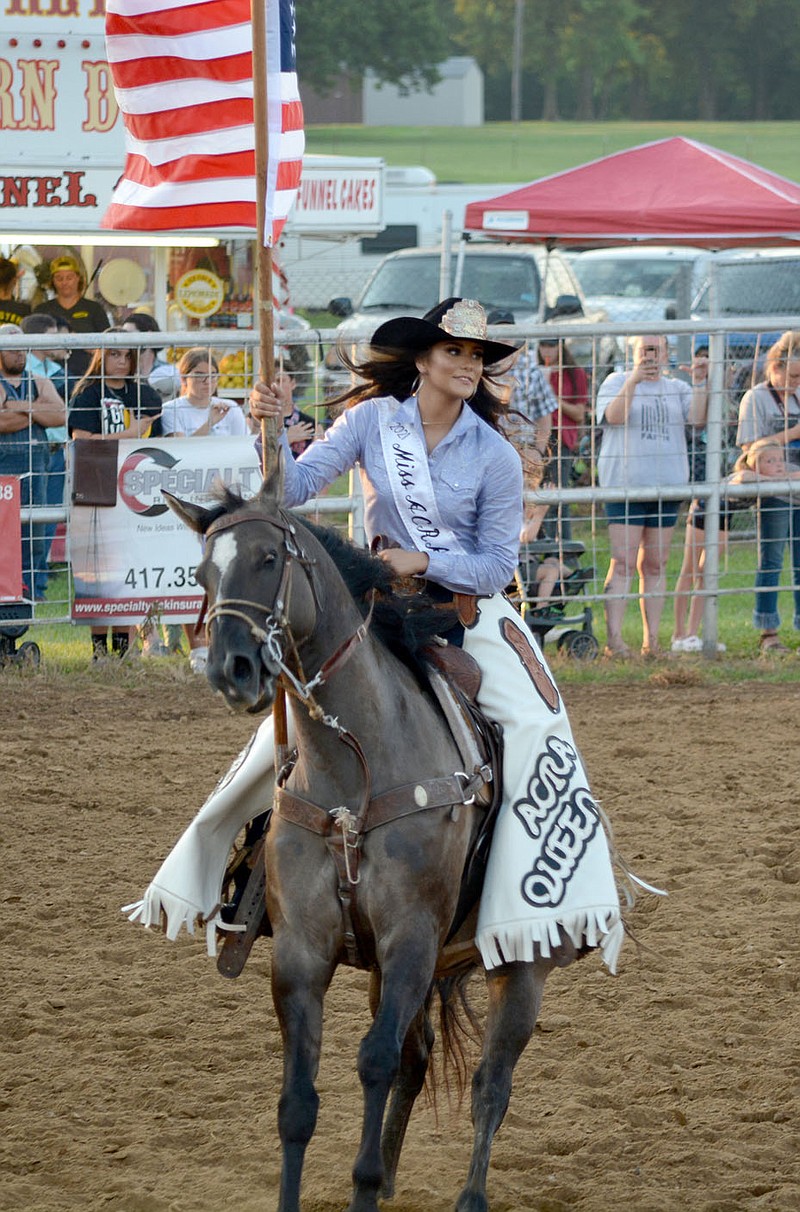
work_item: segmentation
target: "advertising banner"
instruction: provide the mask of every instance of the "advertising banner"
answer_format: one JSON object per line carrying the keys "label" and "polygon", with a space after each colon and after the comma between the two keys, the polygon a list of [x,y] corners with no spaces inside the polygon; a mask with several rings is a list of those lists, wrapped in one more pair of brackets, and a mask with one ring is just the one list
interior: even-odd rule
{"label": "advertising banner", "polygon": [[20,483],[16,477],[0,476],[0,601],[19,601],[22,597],[22,571],[20,501]]}
{"label": "advertising banner", "polygon": [[310,155],[304,157],[302,177],[293,209],[287,222],[286,233],[318,235],[359,232],[365,234],[384,230],[384,183],[385,161],[375,158],[355,158],[351,160]]}
{"label": "advertising banner", "polygon": [[194,574],[202,556],[202,538],[187,528],[169,508],[163,496],[164,490],[183,500],[210,506],[215,484],[221,482],[249,498],[258,491],[262,478],[253,437],[151,440],[121,440],[118,444],[115,505],[72,505],[70,513],[70,556],[74,581],[73,618],[75,622],[140,624],[148,614],[172,622],[192,622],[197,617],[203,596]]}

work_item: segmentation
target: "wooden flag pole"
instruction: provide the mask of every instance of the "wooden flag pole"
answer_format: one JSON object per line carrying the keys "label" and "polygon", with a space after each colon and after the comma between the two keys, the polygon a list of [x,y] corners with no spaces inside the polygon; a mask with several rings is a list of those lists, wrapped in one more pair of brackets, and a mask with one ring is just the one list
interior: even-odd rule
{"label": "wooden flag pole", "polygon": [[[266,242],[266,198],[269,143],[268,125],[266,0],[251,0],[253,97],[255,154],[257,246],[257,281],[260,379],[270,385],[275,377],[272,265],[272,248]],[[279,418],[263,418],[261,422],[262,456],[262,472],[265,478],[278,455],[278,440],[281,427]],[[279,37],[281,31],[275,30],[272,36]]]}

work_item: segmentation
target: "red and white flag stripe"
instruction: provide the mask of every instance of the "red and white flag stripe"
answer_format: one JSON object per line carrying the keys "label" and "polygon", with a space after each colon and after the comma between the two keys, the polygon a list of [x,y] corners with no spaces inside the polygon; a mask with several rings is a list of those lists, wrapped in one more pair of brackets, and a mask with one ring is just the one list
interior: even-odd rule
{"label": "red and white flag stripe", "polygon": [[[253,115],[252,36],[249,0],[107,0],[106,31],[107,56],[126,130],[126,164],[102,223],[105,228],[145,232],[257,225]],[[268,168],[265,244],[276,242],[295,197],[300,179],[304,146],[303,118],[294,63],[294,5],[291,0],[262,0],[267,10]]]}

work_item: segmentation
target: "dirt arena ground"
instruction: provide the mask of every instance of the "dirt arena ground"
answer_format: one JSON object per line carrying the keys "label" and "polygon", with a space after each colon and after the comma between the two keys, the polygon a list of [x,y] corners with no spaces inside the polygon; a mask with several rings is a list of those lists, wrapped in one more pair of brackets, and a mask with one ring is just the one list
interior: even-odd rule
{"label": "dirt arena ground", "polygon": [[[2,894],[3,971],[0,1208],[5,1212],[267,1212],[275,1208],[279,1155],[275,1125],[281,1051],[268,994],[269,944],[262,941],[238,982],[221,979],[198,941],[173,943],[125,922],[119,906],[139,896],[160,860],[252,727],[250,719],[230,716],[202,682],[177,669],[119,679],[2,674]],[[669,891],[669,899],[643,898],[630,919],[641,947],[627,941],[616,979],[593,957],[550,978],[539,1028],[518,1068],[511,1109],[494,1149],[489,1185],[493,1212],[745,1212],[800,1209],[798,892],[800,857],[796,746],[800,721],[800,687],[748,684],[730,689],[658,684],[569,689],[566,696],[596,792],[613,819],[619,846],[637,873]],[[304,1188],[304,1212],[340,1212],[346,1205],[360,1118],[360,1093],[353,1062],[365,1024],[365,975],[341,970],[328,997],[319,1128],[309,1151]],[[466,1171],[470,1146],[469,1108],[419,1107],[412,1121],[393,1204],[397,1212],[450,1212]]]}

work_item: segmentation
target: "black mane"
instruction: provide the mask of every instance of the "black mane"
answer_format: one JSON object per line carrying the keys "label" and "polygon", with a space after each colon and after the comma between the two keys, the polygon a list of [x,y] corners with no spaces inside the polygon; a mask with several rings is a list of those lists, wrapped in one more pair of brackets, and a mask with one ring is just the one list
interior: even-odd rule
{"label": "black mane", "polygon": [[[393,589],[393,575],[387,564],[342,536],[332,528],[319,525],[291,511],[287,511],[298,527],[307,529],[331,557],[363,617],[368,614],[374,593],[374,603],[371,627],[372,634],[424,681],[426,677],[419,653],[435,636],[444,634],[458,622],[455,608],[438,603],[426,593],[410,596],[398,595]],[[218,516],[249,506],[257,506],[257,501],[245,501],[239,494],[227,487],[221,487],[215,495],[220,503]]]}
{"label": "black mane", "polygon": [[374,635],[400,659],[419,674],[419,653],[434,637],[448,631],[457,621],[456,609],[437,602],[426,593],[410,596],[397,594],[393,588],[393,575],[388,565],[364,549],[360,548],[331,528],[316,524],[293,513],[292,517],[318,540],[335,564],[362,615],[366,617],[369,610],[373,590],[375,595],[371,629]]}

